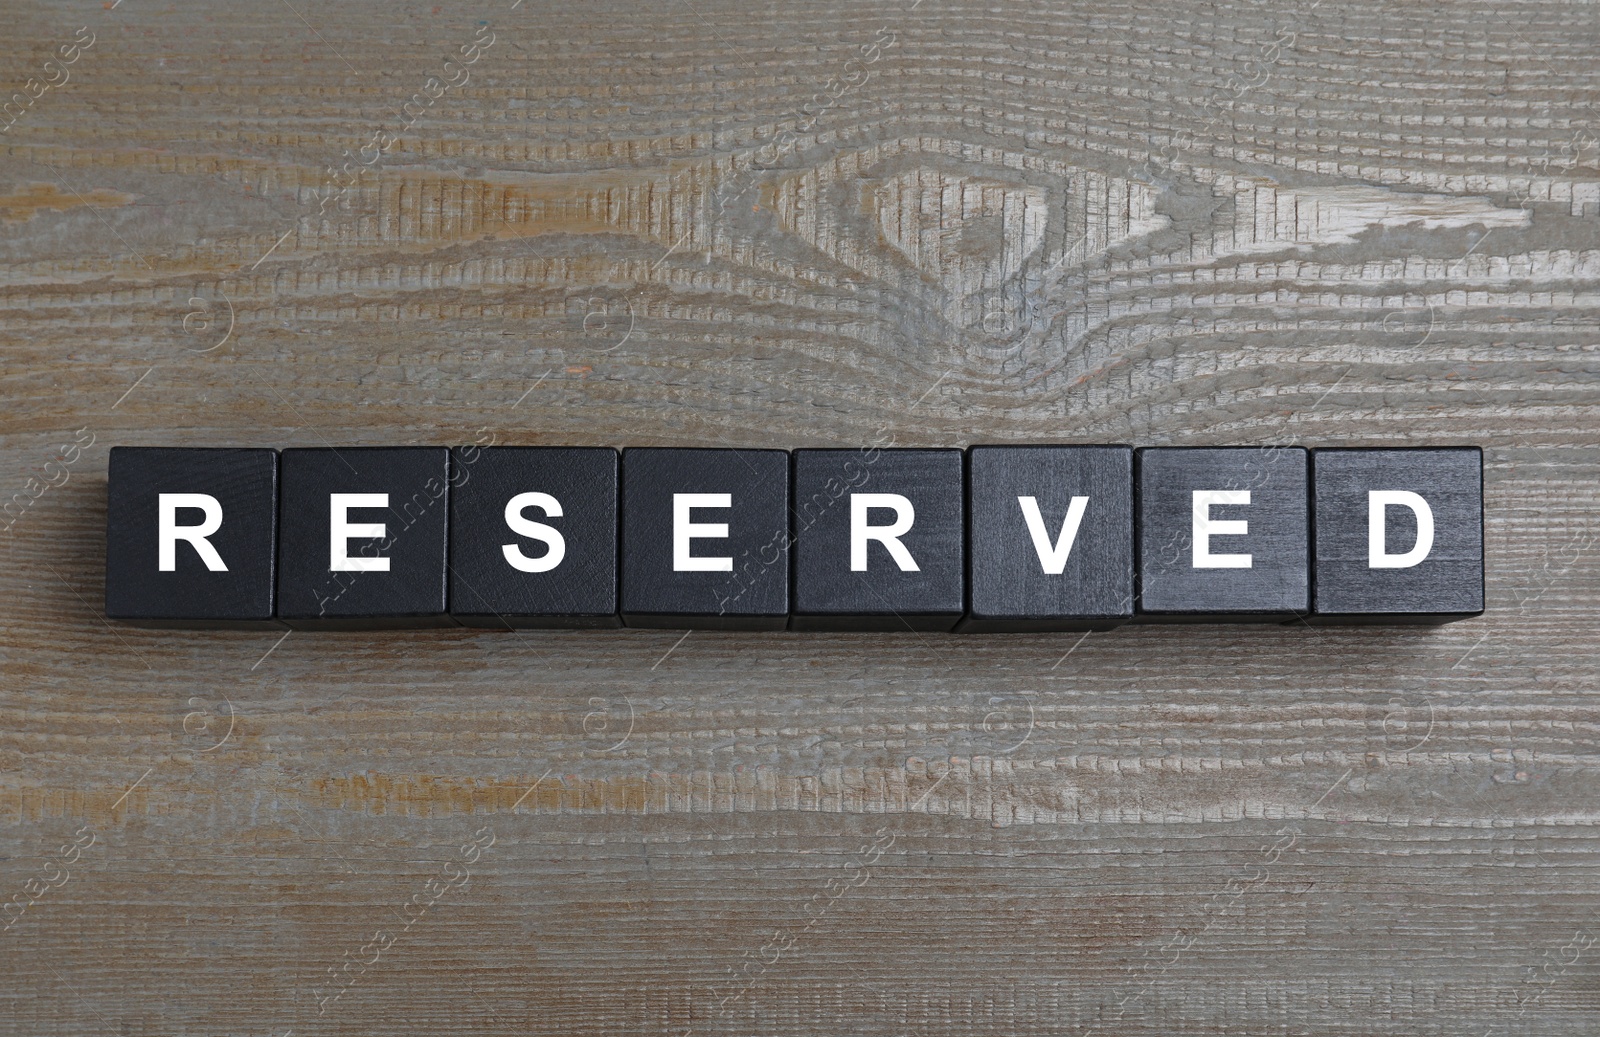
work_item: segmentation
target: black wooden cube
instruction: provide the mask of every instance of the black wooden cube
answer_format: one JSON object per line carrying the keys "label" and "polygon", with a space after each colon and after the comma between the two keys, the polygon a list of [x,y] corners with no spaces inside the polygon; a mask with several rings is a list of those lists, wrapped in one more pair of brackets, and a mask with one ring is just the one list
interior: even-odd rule
{"label": "black wooden cube", "polygon": [[618,525],[618,453],[610,448],[524,447],[466,448],[453,449],[450,497],[450,611],[457,622],[467,626],[501,628],[619,627],[617,581]]}
{"label": "black wooden cube", "polygon": [[964,493],[964,453],[956,449],[802,449],[794,452],[795,544],[792,630],[949,631],[963,616],[965,592]]}
{"label": "black wooden cube", "polygon": [[357,629],[454,625],[447,612],[447,530],[451,473],[449,450],[443,447],[293,448],[281,453],[278,616],[293,628]]}
{"label": "black wooden cube", "polygon": [[967,614],[957,629],[977,633],[1111,629],[1133,617],[1134,589],[1133,452],[1130,446],[973,446],[967,456],[967,523],[968,551]]}
{"label": "black wooden cube", "polygon": [[270,628],[281,626],[274,618],[275,566],[279,455],[272,449],[115,447],[110,451],[108,478],[105,609],[107,617],[145,626]]}
{"label": "black wooden cube", "polygon": [[1399,622],[1438,623],[1480,615],[1484,608],[1482,452],[1476,447],[1380,449],[1319,449],[1312,452],[1313,538],[1313,623]]}
{"label": "black wooden cube", "polygon": [[625,624],[634,627],[740,630],[781,630],[786,626],[789,594],[789,455],[783,450],[628,448],[622,454],[621,608]]}
{"label": "black wooden cube", "polygon": [[1137,451],[1136,469],[1140,594],[1137,619],[1149,621],[1282,621],[1303,615],[1309,608],[1308,461],[1304,448],[1270,446],[1225,448],[1147,448]]}

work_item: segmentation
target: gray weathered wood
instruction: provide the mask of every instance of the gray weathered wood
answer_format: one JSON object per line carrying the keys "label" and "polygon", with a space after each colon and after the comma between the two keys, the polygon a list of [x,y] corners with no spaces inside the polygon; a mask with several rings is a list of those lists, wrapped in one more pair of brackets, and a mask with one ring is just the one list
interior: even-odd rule
{"label": "gray weathered wood", "polygon": [[[1349,1034],[1593,1034],[1597,1027],[1596,487],[1600,484],[1600,171],[1596,170],[1597,8],[1563,3],[1034,4],[598,3],[80,5],[10,3],[0,56],[7,91],[56,80],[0,136],[0,527],[0,899],[51,884],[0,937],[0,1030],[21,1034]],[[113,444],[951,445],[1042,440],[1163,444],[1481,443],[1486,449],[1488,614],[1441,629],[1134,628],[1084,635],[771,635],[634,632],[193,633],[110,628],[100,619],[106,449]],[[47,68],[83,25],[73,62]]]}

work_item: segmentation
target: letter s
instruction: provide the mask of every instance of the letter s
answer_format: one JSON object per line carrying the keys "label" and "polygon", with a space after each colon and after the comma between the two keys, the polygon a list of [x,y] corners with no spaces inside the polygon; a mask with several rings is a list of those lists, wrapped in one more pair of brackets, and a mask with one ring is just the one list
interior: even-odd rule
{"label": "letter s", "polygon": [[524,518],[521,513],[526,507],[540,507],[548,517],[558,518],[563,516],[561,504],[553,495],[540,492],[524,492],[512,497],[505,506],[504,517],[506,524],[515,533],[547,544],[547,551],[540,557],[530,558],[515,544],[502,545],[502,553],[508,564],[521,572],[540,573],[555,569],[564,559],[566,547],[564,538],[560,531],[549,525]]}

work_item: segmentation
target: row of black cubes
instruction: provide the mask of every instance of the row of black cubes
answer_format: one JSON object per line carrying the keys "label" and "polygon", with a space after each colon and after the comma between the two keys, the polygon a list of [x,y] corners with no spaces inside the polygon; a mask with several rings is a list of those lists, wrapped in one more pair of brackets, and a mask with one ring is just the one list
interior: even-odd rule
{"label": "row of black cubes", "polygon": [[[1308,450],[1298,447],[979,446],[959,449],[806,449],[794,450],[532,447],[381,447],[297,449],[116,447],[112,451],[108,491],[106,611],[109,618],[155,626],[339,628],[430,626],[877,630],[1000,632],[1099,629],[1139,621],[1439,622],[1480,614],[1483,608],[1482,457],[1477,447]],[[163,494],[208,494],[220,507],[220,524],[207,539],[227,568],[216,572],[187,541],[176,543],[171,572],[157,566],[157,500]],[[1383,533],[1372,529],[1368,492],[1399,490],[1424,498],[1432,528],[1427,558],[1403,568],[1372,568],[1368,559],[1374,534],[1401,553],[1423,534],[1414,509],[1382,509]],[[387,558],[387,570],[333,571],[330,559],[333,495],[358,495],[341,543],[353,558]],[[905,519],[904,511],[881,506],[898,496],[915,515],[901,534],[852,541],[852,522],[880,528]],[[1196,492],[1220,491],[1201,518],[1213,523],[1201,566],[1195,547]],[[560,564],[535,572],[553,547],[517,521],[559,532]],[[1074,498],[1084,498],[1069,539]]]}

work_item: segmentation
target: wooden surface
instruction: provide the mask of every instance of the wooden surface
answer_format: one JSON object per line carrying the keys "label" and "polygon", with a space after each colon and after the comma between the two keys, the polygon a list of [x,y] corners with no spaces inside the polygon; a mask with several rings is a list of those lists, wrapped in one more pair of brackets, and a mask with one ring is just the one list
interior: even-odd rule
{"label": "wooden surface", "polygon": [[[1049,1034],[1588,1035],[1600,1031],[1596,497],[1600,476],[1600,171],[1596,167],[1600,8],[1560,3],[971,4],[945,0],[838,3],[174,3],[11,0],[0,50],[6,89],[39,92],[0,120],[0,502],[0,879],[9,929],[0,934],[0,1032],[8,1034]],[[417,632],[293,636],[112,630],[100,618],[106,450],[114,444],[278,445],[478,442],[794,446],[1051,441],[1269,444],[1481,443],[1486,449],[1488,614],[1444,629],[1138,628],[1086,637]]]}

